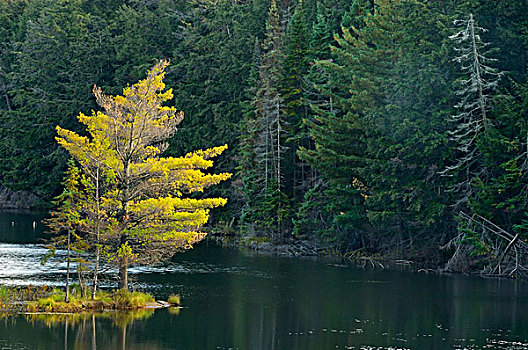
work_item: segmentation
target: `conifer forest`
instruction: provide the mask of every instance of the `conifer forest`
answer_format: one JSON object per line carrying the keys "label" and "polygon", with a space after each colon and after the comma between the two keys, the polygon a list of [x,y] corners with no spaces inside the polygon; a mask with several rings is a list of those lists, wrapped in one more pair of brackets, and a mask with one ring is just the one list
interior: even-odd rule
{"label": "conifer forest", "polygon": [[277,244],[293,240],[318,242],[344,254],[379,255],[447,265],[453,270],[463,270],[461,255],[490,257],[478,267],[491,273],[502,263],[508,274],[528,271],[514,256],[526,250],[524,242],[528,237],[528,84],[527,80],[528,4],[521,0],[101,0],[0,0],[0,185],[13,191],[28,191],[38,196],[40,207],[52,208],[54,199],[62,193],[71,151],[56,143],[57,126],[77,137],[90,136],[76,117],[99,109],[95,85],[110,96],[137,82],[161,60],[169,61],[163,82],[174,90],[169,105],[184,116],[170,136],[162,157],[181,157],[197,150],[221,147],[211,174],[224,174],[220,184],[191,194],[189,199],[227,198],[227,205],[215,210],[207,225],[219,234],[261,238]]}

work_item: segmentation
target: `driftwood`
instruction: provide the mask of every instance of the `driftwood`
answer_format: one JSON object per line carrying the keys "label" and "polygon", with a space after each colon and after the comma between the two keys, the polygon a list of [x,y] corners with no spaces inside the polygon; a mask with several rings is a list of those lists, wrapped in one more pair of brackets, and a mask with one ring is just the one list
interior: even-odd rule
{"label": "driftwood", "polygon": [[[452,256],[447,263],[444,269],[446,271],[468,272],[476,267],[482,275],[491,276],[514,277],[528,278],[528,244],[521,240],[518,234],[513,234],[503,229],[487,219],[477,214],[470,215],[461,211],[459,214],[460,219],[466,223],[467,230],[461,230],[457,236],[440,249],[447,249],[454,248],[455,250]],[[469,240],[468,232],[470,232],[473,238],[478,238],[483,248],[480,252]]]}

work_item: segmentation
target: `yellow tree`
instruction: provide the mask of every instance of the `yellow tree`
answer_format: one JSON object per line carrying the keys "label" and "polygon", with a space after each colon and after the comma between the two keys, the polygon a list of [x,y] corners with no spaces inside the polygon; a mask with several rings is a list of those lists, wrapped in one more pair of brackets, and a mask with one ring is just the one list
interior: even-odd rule
{"label": "yellow tree", "polygon": [[173,99],[172,89],[165,90],[163,80],[168,61],[160,61],[147,75],[146,79],[123,89],[123,95],[111,96],[104,95],[99,87],[94,87],[94,95],[102,111],[94,112],[88,116],[81,113],[77,120],[87,126],[88,138],[57,126],[57,141],[77,160],[86,179],[90,179],[94,202],[97,242],[109,260],[119,264],[119,288],[127,288],[127,269],[130,264],[148,264],[170,256],[179,251],[191,248],[193,244],[204,238],[205,234],[199,230],[208,220],[210,209],[225,205],[227,200],[223,198],[190,198],[192,193],[201,192],[206,188],[229,178],[231,173],[214,174],[203,172],[213,165],[212,158],[222,153],[228,145],[192,152],[182,157],[160,157],[168,145],[165,141],[177,131],[176,127],[183,118],[183,114],[172,107],[163,106],[163,102]]}

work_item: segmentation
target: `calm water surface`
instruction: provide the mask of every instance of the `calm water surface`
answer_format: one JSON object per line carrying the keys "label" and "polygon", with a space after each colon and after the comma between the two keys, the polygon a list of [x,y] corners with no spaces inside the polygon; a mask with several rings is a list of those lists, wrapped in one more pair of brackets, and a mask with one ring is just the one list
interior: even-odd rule
{"label": "calm water surface", "polygon": [[[203,243],[190,252],[179,255],[167,266],[152,268],[134,268],[131,272],[134,287],[151,293],[161,300],[173,293],[181,293],[184,308],[177,310],[152,310],[142,314],[87,315],[75,318],[57,317],[32,318],[25,316],[3,319],[0,328],[0,349],[528,349],[528,284],[515,281],[488,279],[455,275],[444,276],[395,271],[364,270],[327,261],[264,256]],[[46,265],[40,265],[40,258],[46,251],[41,244],[34,243],[41,234],[38,219],[30,215],[2,214],[0,218],[0,236],[5,243],[0,244],[0,284],[19,285],[62,284],[65,271],[57,258]],[[103,280],[107,289],[116,286],[110,275]]]}

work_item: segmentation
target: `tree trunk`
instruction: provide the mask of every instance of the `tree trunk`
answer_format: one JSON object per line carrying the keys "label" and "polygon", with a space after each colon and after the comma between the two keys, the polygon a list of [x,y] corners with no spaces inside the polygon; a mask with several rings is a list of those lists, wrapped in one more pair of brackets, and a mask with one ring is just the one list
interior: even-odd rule
{"label": "tree trunk", "polygon": [[77,263],[77,269],[79,284],[81,296],[83,299],[86,295],[86,285],[83,276],[83,262],[79,259]]}
{"label": "tree trunk", "polygon": [[[125,173],[123,193],[122,201],[123,215],[121,218],[121,223],[123,227],[127,227],[128,221],[128,204],[129,198],[130,178],[130,162],[128,159],[124,161],[124,167]],[[119,289],[123,289],[128,290],[128,256],[123,251],[123,256],[119,256],[119,281],[118,285]],[[121,233],[120,242],[121,247],[127,244],[127,235]],[[131,127],[131,138],[130,143],[132,143],[133,129]],[[130,144],[130,148],[133,146]]]}
{"label": "tree trunk", "polygon": [[93,278],[93,283],[92,288],[91,299],[94,300],[96,295],[96,292],[98,284],[98,278],[100,254],[100,250],[99,243],[97,243],[96,250],[96,261],[94,269]]}
{"label": "tree trunk", "polygon": [[101,219],[100,214],[100,178],[99,169],[100,165],[98,161],[97,165],[95,181],[96,183],[96,260],[94,269],[93,280],[92,293],[91,297],[93,301],[95,298],[97,288],[99,268],[100,258],[100,223]]}
{"label": "tree trunk", "polygon": [[70,229],[68,229],[67,244],[67,264],[66,283],[65,303],[69,302],[69,287],[70,269],[70,253],[71,249],[70,244],[70,238],[71,236]]}
{"label": "tree trunk", "polygon": [[477,50],[477,45],[475,36],[474,21],[473,16],[474,15],[470,14],[469,24],[472,43],[474,62],[475,75],[476,77],[474,80],[478,87],[479,99],[478,97],[479,102],[479,106],[481,111],[484,128],[486,131],[488,128],[488,124],[486,108],[482,83],[481,77],[482,75],[480,71],[481,67],[479,59],[479,54]]}
{"label": "tree trunk", "polygon": [[128,258],[126,257],[122,257],[121,259],[120,257],[119,268],[119,279],[118,288],[128,290]]}

